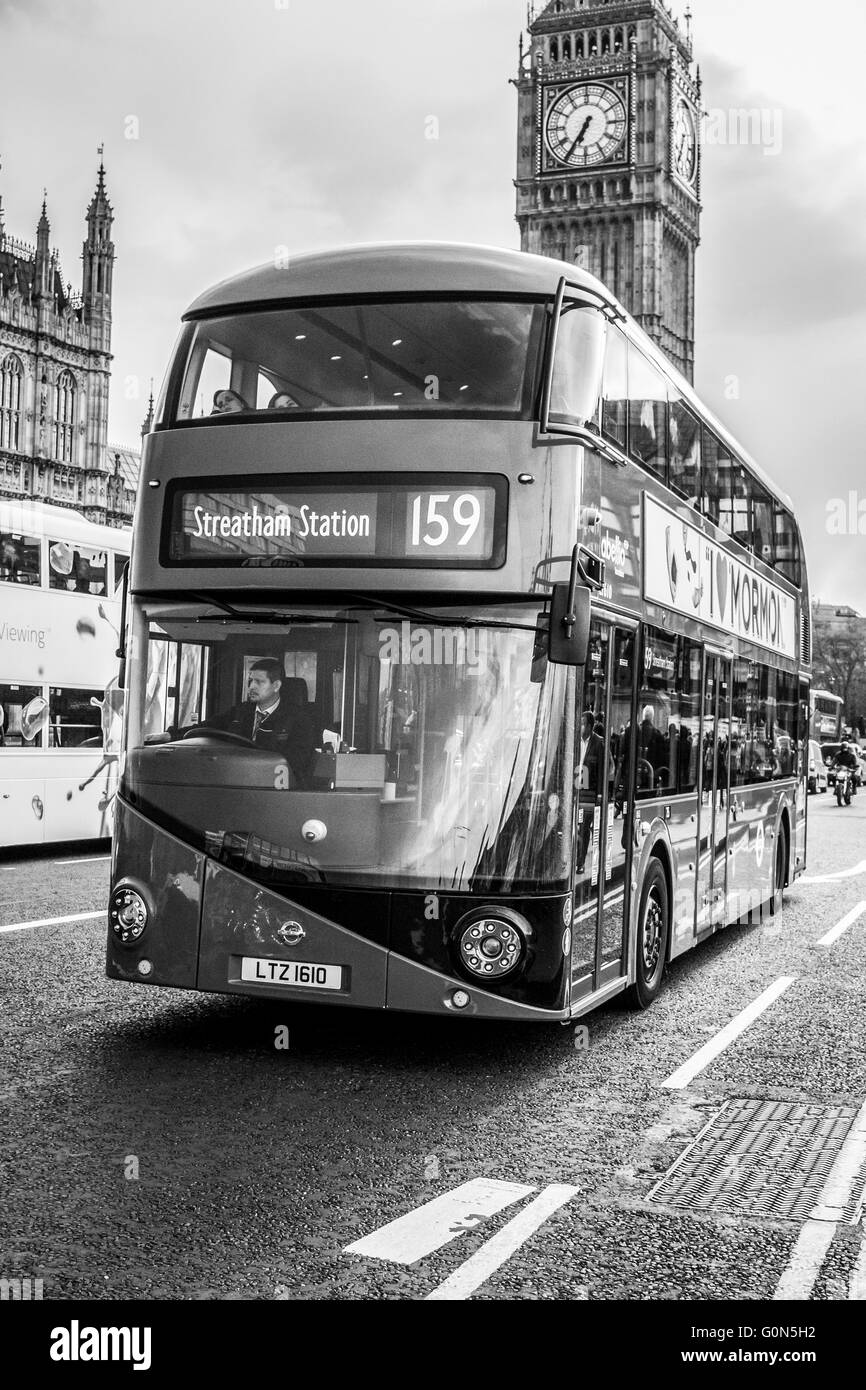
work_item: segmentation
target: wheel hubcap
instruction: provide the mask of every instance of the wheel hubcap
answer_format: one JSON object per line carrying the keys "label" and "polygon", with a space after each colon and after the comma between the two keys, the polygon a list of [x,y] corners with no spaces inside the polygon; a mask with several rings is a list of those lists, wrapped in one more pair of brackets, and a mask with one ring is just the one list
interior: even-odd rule
{"label": "wheel hubcap", "polygon": [[660,904],[654,892],[648,898],[645,911],[642,936],[642,947],[643,961],[647,977],[652,976],[658,964],[660,954],[663,928],[663,916]]}

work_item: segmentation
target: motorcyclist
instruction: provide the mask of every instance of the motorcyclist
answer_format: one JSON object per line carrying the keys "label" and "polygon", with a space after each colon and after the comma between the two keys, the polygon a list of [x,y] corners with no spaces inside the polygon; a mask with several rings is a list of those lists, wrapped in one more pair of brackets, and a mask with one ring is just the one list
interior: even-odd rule
{"label": "motorcyclist", "polygon": [[852,791],[856,791],[860,766],[858,757],[849,744],[848,739],[842,739],[840,750],[835,761],[835,767],[837,771],[843,768],[850,769]]}

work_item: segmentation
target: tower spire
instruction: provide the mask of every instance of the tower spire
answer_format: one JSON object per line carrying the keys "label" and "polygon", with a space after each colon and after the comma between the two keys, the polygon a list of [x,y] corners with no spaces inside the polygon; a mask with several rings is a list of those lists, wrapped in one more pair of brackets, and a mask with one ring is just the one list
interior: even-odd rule
{"label": "tower spire", "polygon": [[141,435],[142,439],[153,429],[154,411],[153,378],[150,379],[150,390],[147,413],[141,428]]}
{"label": "tower spire", "polygon": [[110,335],[112,279],[115,250],[111,236],[113,212],[106,190],[103,145],[98,146],[99,162],[96,187],[86,214],[87,237],[83,245],[83,318],[92,325],[94,338],[102,343],[103,350],[109,351]]}
{"label": "tower spire", "polygon": [[43,197],[40,217],[37,224],[36,247],[35,276],[35,289],[38,296],[46,299],[50,294],[52,289],[51,262],[49,242],[50,236],[50,225],[47,214],[47,189],[43,189]]}

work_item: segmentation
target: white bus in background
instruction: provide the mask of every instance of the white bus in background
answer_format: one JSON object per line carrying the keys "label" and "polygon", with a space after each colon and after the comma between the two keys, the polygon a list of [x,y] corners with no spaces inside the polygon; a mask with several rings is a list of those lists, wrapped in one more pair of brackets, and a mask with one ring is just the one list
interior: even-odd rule
{"label": "white bus in background", "polygon": [[837,743],[841,740],[843,732],[844,702],[842,698],[829,691],[820,689],[811,691],[812,737],[820,743]]}
{"label": "white bus in background", "polygon": [[116,686],[120,603],[113,598],[130,551],[130,532],[88,522],[75,511],[40,502],[0,500],[0,848],[110,836],[121,718],[120,696]]}

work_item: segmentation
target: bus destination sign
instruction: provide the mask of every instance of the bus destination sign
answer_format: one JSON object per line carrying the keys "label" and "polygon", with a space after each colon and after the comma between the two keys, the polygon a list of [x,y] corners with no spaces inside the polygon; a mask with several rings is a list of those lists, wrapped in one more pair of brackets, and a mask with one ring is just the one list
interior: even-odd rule
{"label": "bus destination sign", "polygon": [[247,479],[242,486],[206,481],[178,483],[170,490],[163,564],[181,566],[258,567],[350,565],[468,568],[498,568],[504,563],[507,510],[507,481],[490,475],[381,475],[361,480],[355,475],[326,478]]}

